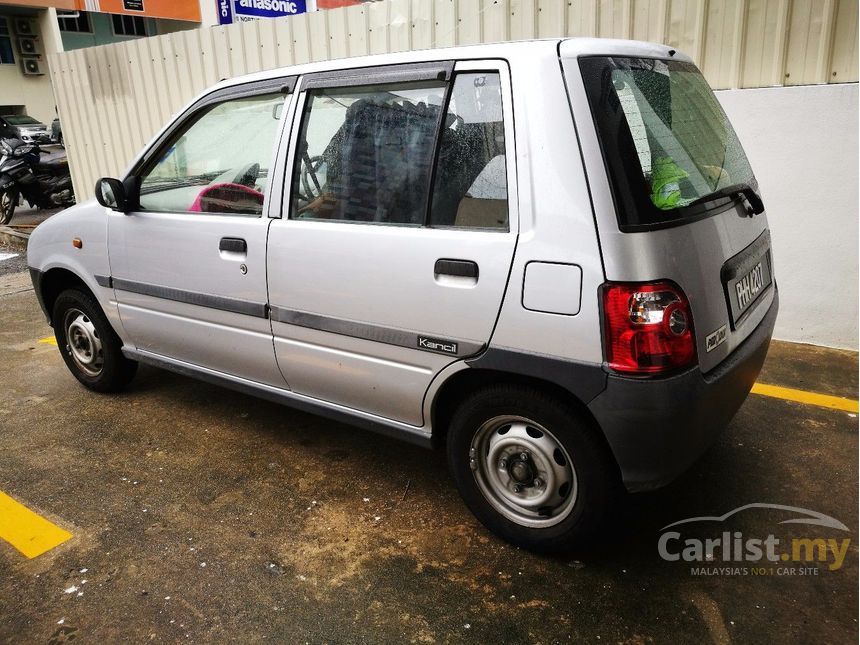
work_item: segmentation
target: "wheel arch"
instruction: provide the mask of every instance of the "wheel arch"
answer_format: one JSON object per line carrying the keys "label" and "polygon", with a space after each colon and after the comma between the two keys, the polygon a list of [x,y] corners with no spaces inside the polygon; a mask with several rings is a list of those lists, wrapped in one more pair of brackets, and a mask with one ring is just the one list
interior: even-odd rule
{"label": "wheel arch", "polygon": [[450,421],[457,407],[473,393],[487,386],[501,384],[515,385],[537,389],[571,406],[588,425],[604,445],[610,455],[613,454],[604,434],[595,418],[587,406],[587,402],[568,389],[552,381],[534,376],[497,369],[477,368],[467,368],[454,373],[441,385],[434,398],[431,410],[432,430],[432,442],[435,447],[441,446],[445,441]]}
{"label": "wheel arch", "polygon": [[53,327],[53,308],[58,296],[67,289],[76,288],[92,296],[98,304],[99,300],[96,295],[83,279],[76,273],[64,267],[54,267],[41,274],[41,279],[38,288],[38,295],[49,322]]}

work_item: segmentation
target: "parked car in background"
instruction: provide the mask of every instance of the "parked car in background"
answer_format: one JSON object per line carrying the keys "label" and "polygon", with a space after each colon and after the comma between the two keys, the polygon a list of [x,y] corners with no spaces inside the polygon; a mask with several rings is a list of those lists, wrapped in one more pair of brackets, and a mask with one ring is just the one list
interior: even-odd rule
{"label": "parked car in background", "polygon": [[51,140],[56,143],[63,144],[63,137],[60,120],[59,118],[55,118],[52,122],[51,129]]}
{"label": "parked car in background", "polygon": [[0,138],[7,139],[17,139],[26,143],[51,143],[51,135],[47,126],[34,118],[26,115],[5,115],[0,117]]}
{"label": "parked car in background", "polygon": [[84,386],[102,393],[128,385],[141,361],[430,446],[446,445],[453,478],[467,505],[485,525],[514,544],[549,552],[589,537],[615,510],[618,490],[649,490],[670,482],[692,465],[726,426],[746,398],[765,359],[778,308],[767,221],[756,180],[736,134],[707,82],[690,58],[668,46],[619,40],[565,39],[430,50],[300,65],[222,82],[196,99],[145,149],[122,178],[98,180],[95,200],[67,210],[42,223],[31,235],[27,257],[34,285],[67,367]]}

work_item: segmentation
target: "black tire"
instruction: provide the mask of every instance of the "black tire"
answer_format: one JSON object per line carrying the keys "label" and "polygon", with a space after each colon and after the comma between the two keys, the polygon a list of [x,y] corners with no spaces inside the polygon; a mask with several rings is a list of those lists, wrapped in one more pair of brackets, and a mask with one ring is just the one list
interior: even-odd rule
{"label": "black tire", "polygon": [[[83,385],[92,390],[104,393],[117,392],[123,390],[133,378],[137,369],[137,362],[125,358],[121,352],[122,342],[111,326],[98,303],[91,294],[78,289],[69,289],[60,293],[53,306],[52,320],[57,343],[64,361],[71,372]],[[100,360],[100,368],[97,372],[95,367],[89,372],[76,361],[67,335],[69,331],[67,321],[68,316],[78,318],[78,313],[84,315],[79,319],[87,325],[92,325],[93,333],[101,344]]]}
{"label": "black tire", "polygon": [[14,215],[18,200],[18,193],[13,190],[8,190],[6,191],[0,192],[0,225],[5,225],[9,223]]}
{"label": "black tire", "polygon": [[[595,427],[572,406],[537,389],[515,385],[500,384],[481,389],[469,397],[454,413],[447,436],[448,463],[457,487],[468,508],[488,529],[512,544],[534,551],[548,553],[564,551],[587,544],[600,532],[619,498],[621,488],[617,465]],[[545,428],[569,455],[576,482],[574,501],[556,525],[542,527],[526,526],[507,517],[493,506],[479,486],[470,462],[476,455],[469,456],[478,430],[490,420],[510,415],[525,418]]]}

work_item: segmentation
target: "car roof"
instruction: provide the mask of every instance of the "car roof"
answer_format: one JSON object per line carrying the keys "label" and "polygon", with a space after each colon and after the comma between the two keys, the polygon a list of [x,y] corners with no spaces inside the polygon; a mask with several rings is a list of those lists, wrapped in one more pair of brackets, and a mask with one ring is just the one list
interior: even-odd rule
{"label": "car roof", "polygon": [[[298,76],[320,72],[408,63],[455,60],[504,59],[542,54],[555,53],[565,57],[573,57],[585,55],[635,55],[653,57],[669,57],[669,46],[640,41],[594,38],[552,38],[471,45],[359,56],[298,64],[225,79],[210,88],[206,92],[251,82],[264,81],[286,76]],[[682,60],[690,60],[679,52],[676,57]]]}

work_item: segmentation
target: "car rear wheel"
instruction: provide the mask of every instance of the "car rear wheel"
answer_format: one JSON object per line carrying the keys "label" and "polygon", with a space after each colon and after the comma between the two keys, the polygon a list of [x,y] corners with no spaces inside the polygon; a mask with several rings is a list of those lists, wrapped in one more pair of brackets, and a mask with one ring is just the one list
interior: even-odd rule
{"label": "car rear wheel", "polygon": [[52,318],[57,343],[65,363],[74,376],[89,389],[100,392],[114,392],[122,390],[132,379],[136,373],[137,363],[125,358],[121,353],[122,342],[113,330],[95,299],[89,294],[77,289],[69,289],[61,293],[55,301]]}
{"label": "car rear wheel", "polygon": [[456,484],[467,506],[486,527],[511,543],[534,551],[557,552],[582,544],[598,532],[615,502],[620,486],[615,462],[591,425],[571,406],[537,389],[512,385],[496,385],[479,391],[463,403],[453,416],[448,435],[448,461]]}

